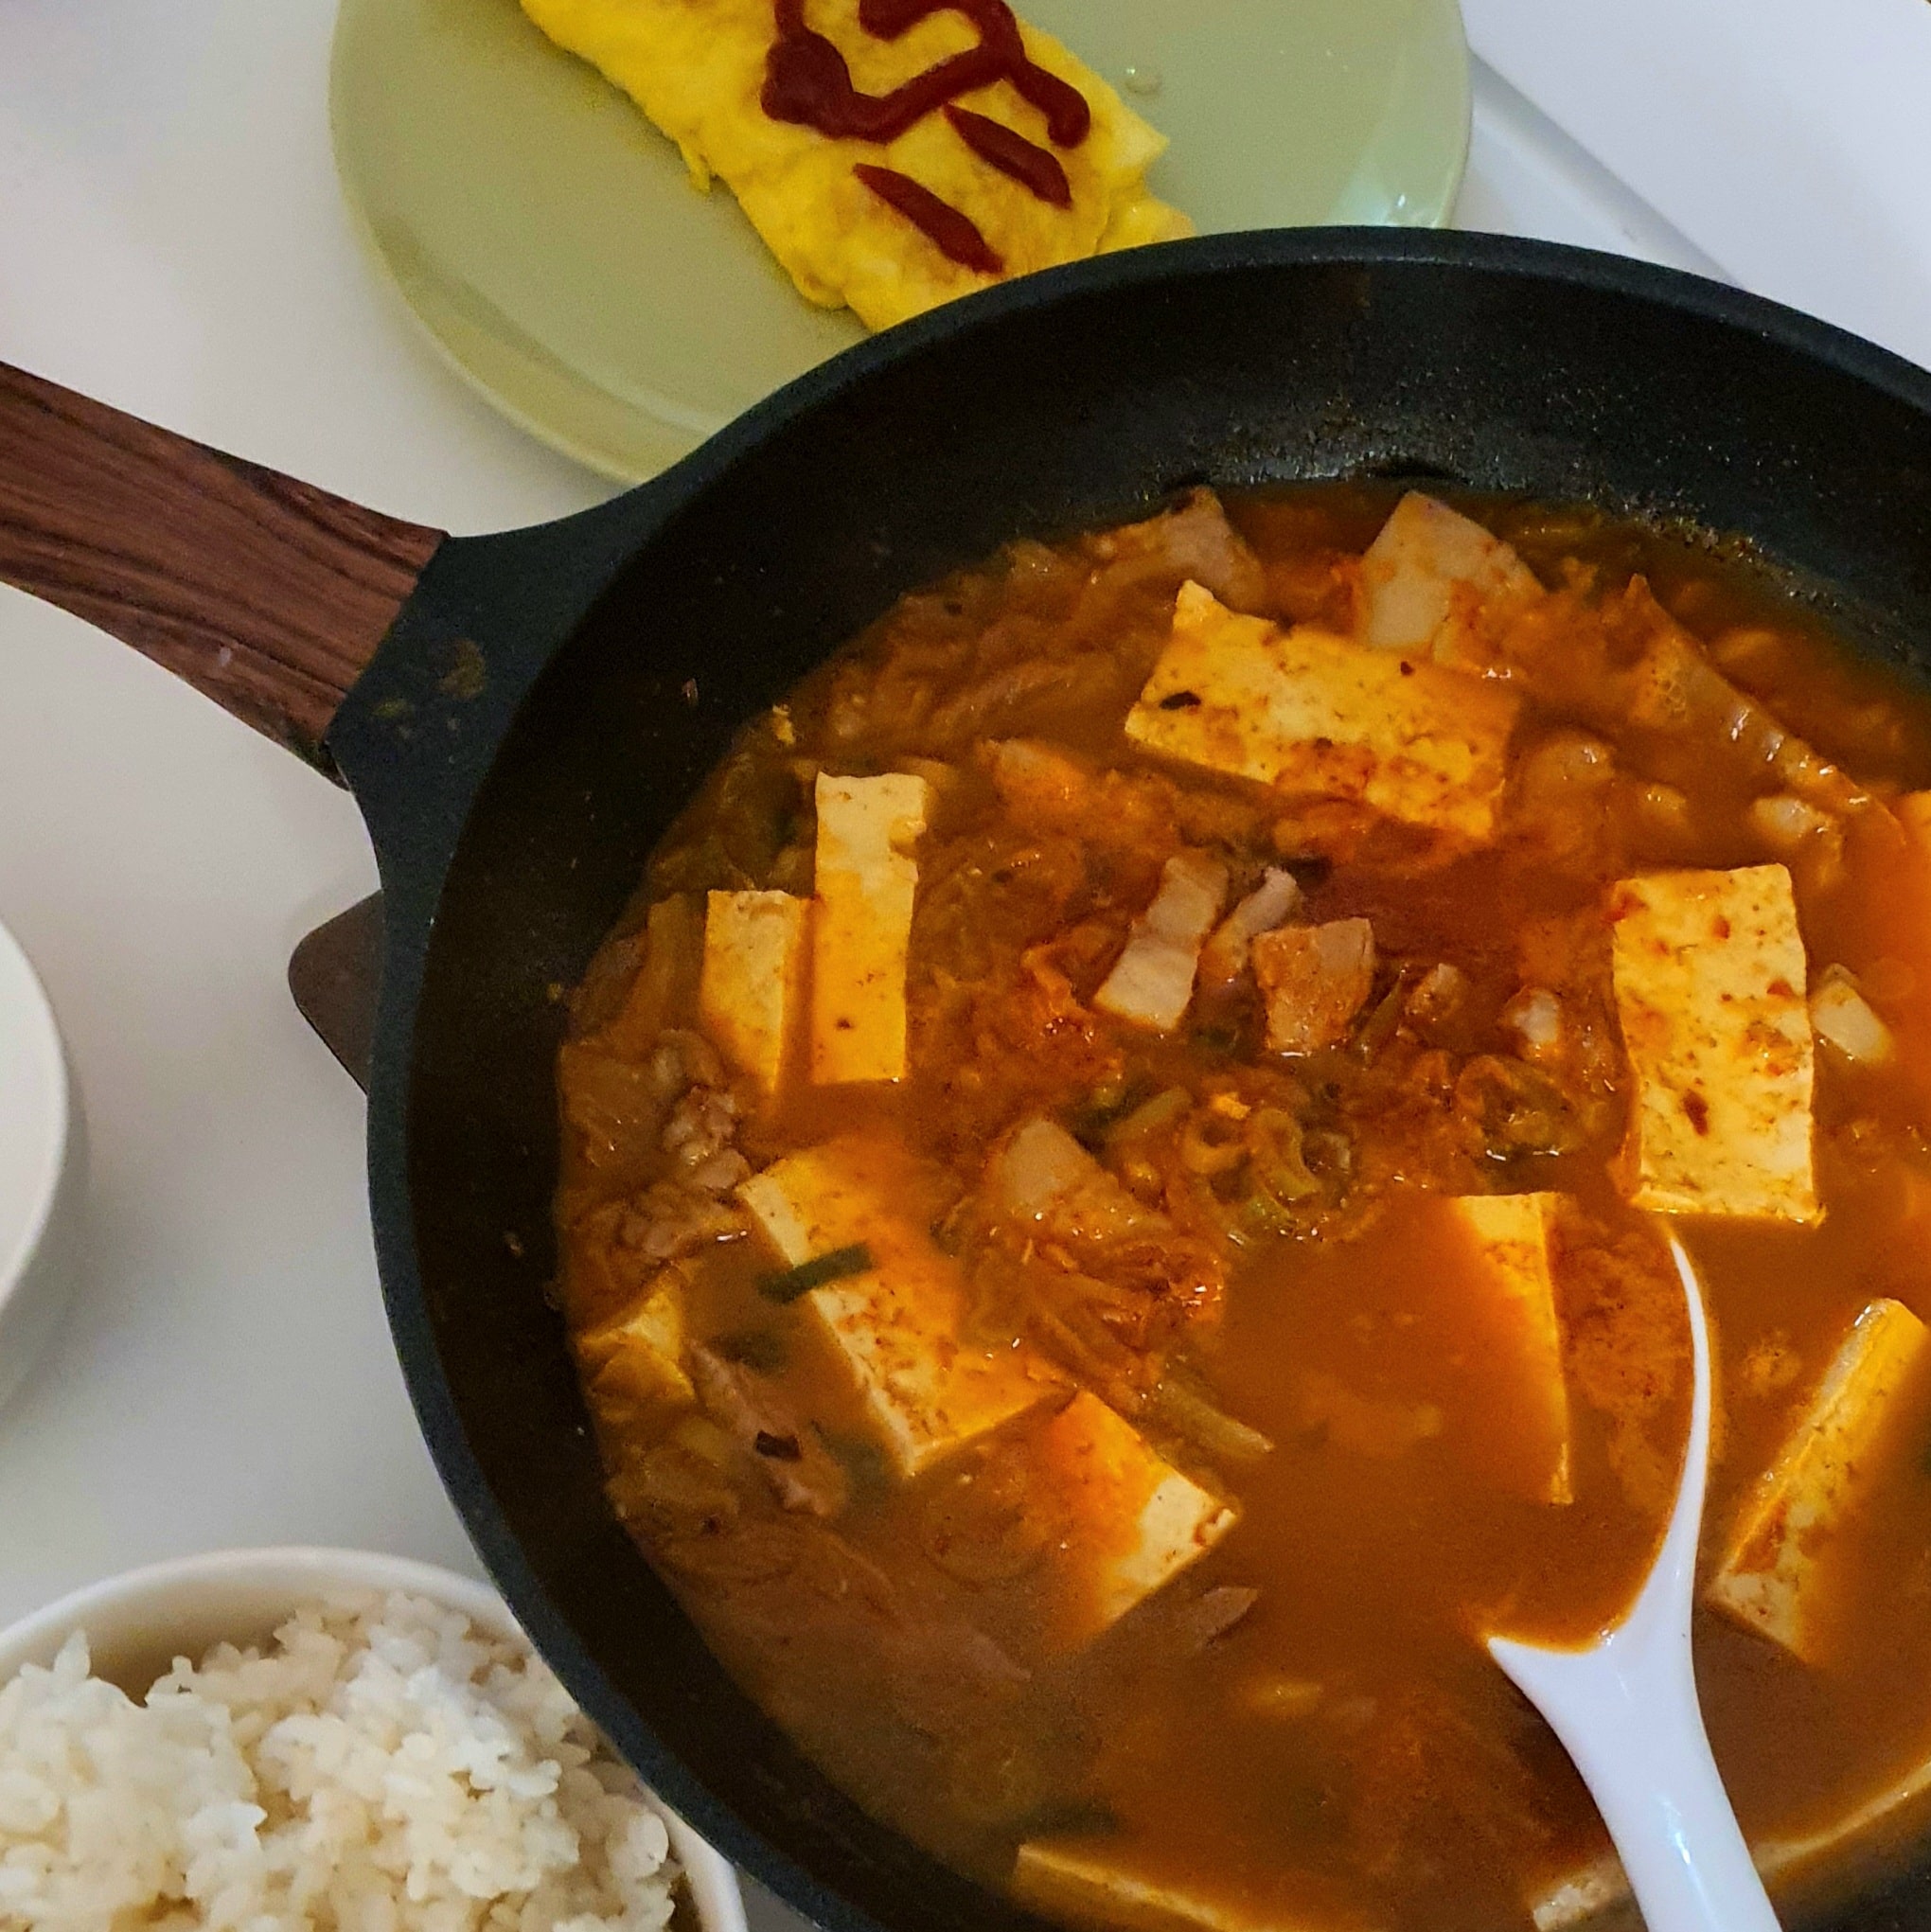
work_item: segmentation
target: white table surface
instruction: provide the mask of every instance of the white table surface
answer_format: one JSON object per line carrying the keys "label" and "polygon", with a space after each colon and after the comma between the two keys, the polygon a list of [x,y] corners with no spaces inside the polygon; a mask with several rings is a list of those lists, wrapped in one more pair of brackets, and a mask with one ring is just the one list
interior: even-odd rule
{"label": "white table surface", "polygon": [[[0,1625],[80,1583],[151,1559],[224,1546],[303,1541],[352,1545],[476,1568],[417,1435],[382,1320],[363,1190],[362,1098],[292,1008],[283,979],[288,953],[304,931],[373,888],[373,860],[350,799],[125,647],[59,612],[0,588],[0,911],[46,980],[68,1039],[91,1129],[85,1252],[71,1318],[27,1391],[0,1415]],[[332,0],[8,0],[0,9],[0,356],[211,443],[397,514],[463,533],[542,520],[596,501],[609,487],[500,420],[440,365],[356,246],[335,194],[324,101]],[[1464,224],[1583,242],[1707,270],[1698,252],[1483,69]]]}
{"label": "white table surface", "polygon": [[1919,0],[1462,0],[1475,50],[1553,116],[1594,158],[1633,186],[1739,281],[1931,366],[1931,9]]}

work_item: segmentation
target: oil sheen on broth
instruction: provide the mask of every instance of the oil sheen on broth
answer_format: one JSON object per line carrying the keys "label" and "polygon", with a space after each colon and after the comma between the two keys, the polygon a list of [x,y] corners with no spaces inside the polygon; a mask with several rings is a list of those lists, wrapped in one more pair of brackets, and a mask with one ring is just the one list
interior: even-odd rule
{"label": "oil sheen on broth", "polygon": [[1655,1214],[1674,1214],[1706,1274],[1721,1355],[1721,1411],[1695,1640],[1711,1736],[1748,1835],[1780,1882],[1844,1869],[1916,1825],[1909,1784],[1931,1781],[1931,1369],[1924,1360],[1931,1011],[1931,722],[1920,695],[1851,657],[1761,571],[1590,513],[1330,487],[1221,502],[1203,492],[1149,522],[1053,546],[1027,541],[903,602],[743,736],[652,859],[644,889],[580,988],[561,1062],[560,1293],[622,1518],[740,1681],[857,1799],[959,1868],[1071,1923],[1258,1928],[1566,1926],[1621,1898],[1603,1832],[1559,1746],[1479,1647],[1488,1628],[1583,1638],[1614,1617],[1644,1569],[1674,1487],[1687,1409],[1687,1338]]}

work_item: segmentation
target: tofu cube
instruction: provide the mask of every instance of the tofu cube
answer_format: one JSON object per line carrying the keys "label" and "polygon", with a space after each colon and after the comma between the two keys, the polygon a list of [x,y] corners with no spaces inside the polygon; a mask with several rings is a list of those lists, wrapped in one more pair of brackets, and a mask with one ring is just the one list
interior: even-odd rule
{"label": "tofu cube", "polygon": [[588,1389],[597,1406],[620,1409],[633,1414],[663,1419],[696,1403],[695,1388],[683,1365],[686,1328],[682,1280],[674,1268],[661,1269],[637,1301],[613,1318],[578,1335],[575,1345]]}
{"label": "tofu cube", "polygon": [[1444,663],[1462,662],[1470,655],[1470,631],[1484,608],[1518,607],[1541,595],[1539,583],[1512,548],[1478,523],[1426,494],[1411,491],[1402,499],[1362,558],[1358,634],[1363,642],[1377,648],[1428,654]]}
{"label": "tofu cube", "polygon": [[1063,1584],[1054,1636],[1069,1646],[1095,1638],[1207,1551],[1238,1521],[1238,1508],[1173,1467],[1103,1401],[1083,1390],[1038,1431],[1035,1480],[1066,1509],[1069,1524],[1059,1555]]}
{"label": "tofu cube", "polygon": [[1250,963],[1266,1007],[1267,1049],[1278,1053],[1309,1054],[1341,1041],[1372,991],[1376,951],[1369,920],[1353,918],[1313,927],[1284,928],[1255,936],[1249,948]]}
{"label": "tofu cube", "polygon": [[700,991],[700,1022],[729,1063],[753,1078],[765,1099],[774,1096],[783,1075],[803,979],[808,902],[782,892],[712,892],[708,895]]}
{"label": "tofu cube", "polygon": [[1157,896],[1133,927],[1125,948],[1094,997],[1094,1005],[1103,1012],[1157,1032],[1169,1032],[1178,1025],[1192,1001],[1201,949],[1219,914],[1229,887],[1226,867],[1203,854],[1184,852],[1165,861]]}
{"label": "tofu cube", "polygon": [[930,793],[925,779],[898,772],[865,779],[820,774],[817,781],[816,914],[812,925],[811,1077],[818,1085],[901,1080],[906,1071],[906,968],[918,871],[913,850],[926,826]]}
{"label": "tofu cube", "polygon": [[1230,1884],[1225,1896],[1215,1896],[1197,1877],[1167,1874],[1159,1850],[1122,1835],[1033,1839],[1020,1844],[1013,1874],[1013,1890],[1021,1903],[1050,1917],[1119,1928],[1119,1932],[1359,1932],[1365,1922],[1336,1896],[1321,1896],[1324,1888],[1305,1880],[1306,1904],[1250,1902],[1237,1883]]}
{"label": "tofu cube", "polygon": [[1197,583],[1180,591],[1170,638],[1125,726],[1131,739],[1166,755],[1274,787],[1284,793],[1358,801],[1388,818],[1430,830],[1454,846],[1478,847],[1493,836],[1506,776],[1508,746],[1520,703],[1504,685],[1306,627],[1290,629],[1228,611]]}
{"label": "tofu cube", "polygon": [[1475,1248],[1480,1282],[1492,1300],[1485,1313],[1500,1344],[1520,1362],[1520,1391],[1509,1416],[1510,1465],[1532,1499],[1557,1505],[1572,1502],[1570,1411],[1563,1360],[1563,1341],[1551,1273],[1551,1235],[1561,1196],[1551,1193],[1454,1197],[1443,1205]]}
{"label": "tofu cube", "polygon": [[742,1183],[737,1195],[779,1254],[791,1267],[862,1242],[870,1253],[872,1267],[811,1289],[802,1303],[845,1371],[899,1475],[909,1477],[1064,1389],[1044,1359],[1026,1348],[981,1346],[964,1338],[965,1288],[957,1264],[937,1248],[925,1226],[903,1213],[910,1179],[904,1156],[889,1144],[851,1136],[787,1158]]}
{"label": "tofu cube", "polygon": [[1922,1355],[1928,1336],[1924,1322],[1896,1300],[1878,1300],[1862,1310],[1798,1424],[1742,1509],[1719,1569],[1706,1588],[1705,1601],[1809,1664],[1824,1663],[1826,1632],[1819,1609],[1820,1576],[1829,1577],[1832,1535],[1866,1477],[1892,1398]]}
{"label": "tofu cube", "polygon": [[1787,869],[1773,864],[1737,870],[1664,873],[1621,881],[1609,893],[1615,996],[1633,1081],[1629,1136],[1622,1156],[1624,1188],[1635,1206],[1668,1214],[1700,1214],[1812,1223],[1820,1217],[1812,1162],[1813,1035],[1806,1001],[1806,958]]}

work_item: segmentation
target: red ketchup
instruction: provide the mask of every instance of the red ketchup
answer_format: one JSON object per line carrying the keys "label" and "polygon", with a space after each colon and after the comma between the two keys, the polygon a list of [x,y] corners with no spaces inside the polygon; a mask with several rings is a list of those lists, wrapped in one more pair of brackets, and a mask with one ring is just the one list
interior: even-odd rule
{"label": "red ketchup", "polygon": [[991,248],[974,222],[964,213],[909,176],[886,168],[859,163],[853,171],[872,193],[918,226],[948,258],[975,272],[996,276],[1003,273],[1003,259]]}
{"label": "red ketchup", "polygon": [[1038,199],[1062,208],[1072,205],[1072,187],[1062,166],[1054,155],[996,120],[949,103],[944,110],[946,118],[968,148],[994,168],[1027,186]]}
{"label": "red ketchup", "polygon": [[[973,152],[1049,204],[1068,207],[1072,197],[1064,168],[1052,153],[1000,123],[951,105],[958,97],[1004,80],[1045,116],[1050,139],[1062,149],[1079,146],[1090,130],[1090,107],[1077,89],[1036,64],[1026,53],[1018,19],[1004,0],[859,0],[859,24],[876,37],[892,41],[932,13],[949,9],[965,15],[979,31],[979,45],[947,59],[882,96],[859,92],[843,55],[832,42],[806,25],[803,0],[775,0],[777,37],[769,54],[761,106],[774,119],[813,128],[829,137],[887,144],[939,110]],[[913,180],[893,169],[861,165],[855,171],[869,189],[921,229],[948,258],[981,274],[999,275],[1004,265],[968,217]]]}

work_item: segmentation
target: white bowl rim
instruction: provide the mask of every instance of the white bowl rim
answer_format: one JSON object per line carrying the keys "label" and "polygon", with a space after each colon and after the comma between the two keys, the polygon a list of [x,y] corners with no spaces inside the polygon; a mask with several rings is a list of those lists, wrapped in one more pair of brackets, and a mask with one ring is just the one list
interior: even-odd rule
{"label": "white bowl rim", "polygon": [[[160,1561],[86,1585],[0,1630],[0,1689],[26,1664],[54,1652],[66,1638],[100,1613],[137,1608],[146,1598],[164,1602],[168,1591],[196,1585],[287,1588],[289,1607],[337,1592],[354,1590],[400,1591],[424,1597],[467,1616],[475,1623],[533,1649],[502,1598],[489,1585],[418,1559],[321,1546],[293,1545],[251,1549],[231,1549]],[[703,1932],[748,1932],[741,1887],[734,1866],[650,1791],[645,1797],[665,1822]]]}
{"label": "white bowl rim", "polygon": [[38,1172],[29,1174],[22,1196],[27,1204],[25,1216],[11,1227],[0,1223],[0,1304],[25,1280],[44,1242],[55,1208],[69,1144],[73,1098],[65,1051],[52,1005],[33,963],[14,933],[0,920],[0,1022],[18,1031],[49,1082],[49,1108],[42,1125]]}

